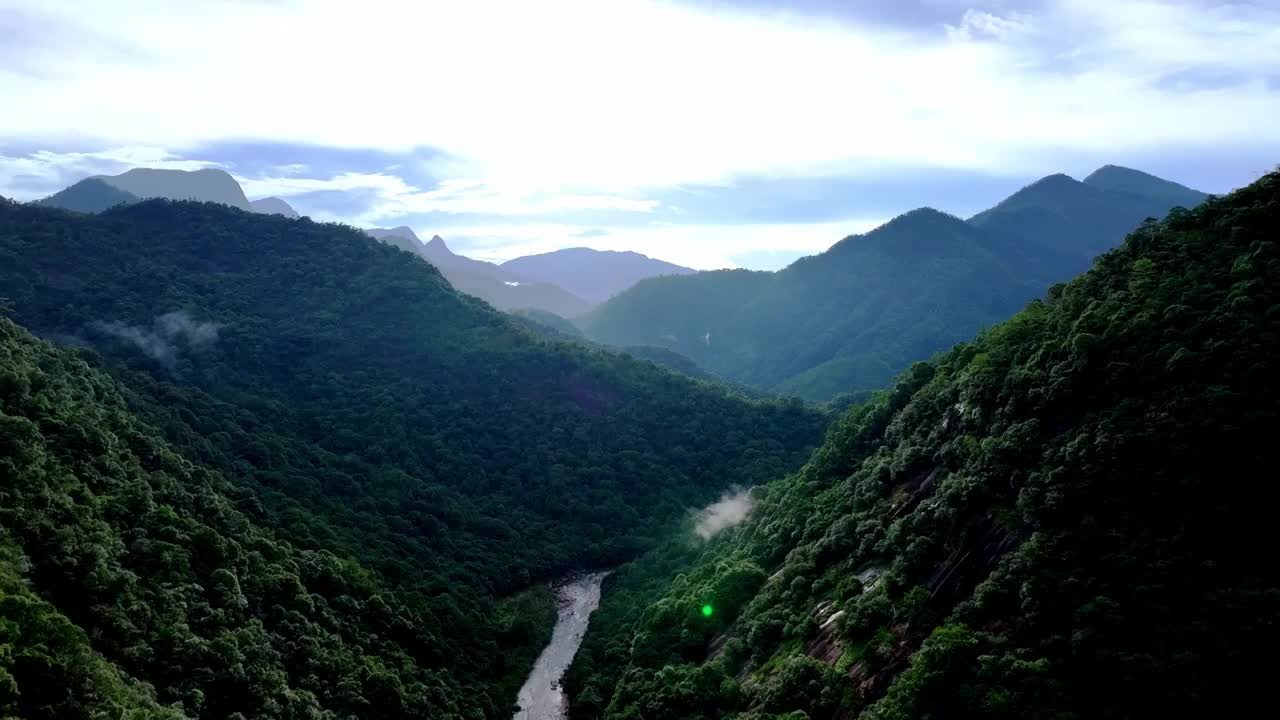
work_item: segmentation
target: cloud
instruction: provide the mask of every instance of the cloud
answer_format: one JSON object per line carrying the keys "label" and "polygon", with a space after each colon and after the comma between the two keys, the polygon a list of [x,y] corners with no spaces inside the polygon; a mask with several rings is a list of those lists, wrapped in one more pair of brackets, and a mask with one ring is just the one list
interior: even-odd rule
{"label": "cloud", "polygon": [[723,530],[741,523],[750,513],[754,504],[749,490],[735,489],[734,491],[723,494],[720,500],[694,513],[694,532],[704,540],[708,540]]}
{"label": "cloud", "polygon": [[145,355],[168,368],[173,368],[184,346],[192,350],[201,351],[216,342],[221,325],[210,322],[197,321],[184,311],[177,311],[158,316],[153,322],[151,327],[133,325],[118,321],[99,321],[91,323],[89,327],[92,331],[130,343]]}
{"label": "cloud", "polygon": [[291,163],[277,166],[272,169],[276,174],[286,176],[297,176],[309,170],[309,165],[302,163]]}
{"label": "cloud", "polygon": [[1030,31],[1030,15],[1018,13],[1005,17],[981,10],[967,9],[963,15],[959,24],[946,26],[948,36],[954,41],[963,42],[985,39],[1003,40]]}
{"label": "cloud", "polygon": [[[436,213],[511,216],[534,216],[569,211],[611,211],[645,213],[657,208],[658,201],[602,194],[559,193],[503,188],[481,180],[453,179],[442,181],[435,189],[423,190],[410,184],[400,177],[386,173],[358,173],[348,172],[335,175],[327,179],[292,177],[237,178],[248,196],[290,197],[332,191],[369,193],[370,200],[362,213],[340,218],[358,225],[375,225],[387,219],[416,214]],[[320,210],[309,214],[318,219],[333,219]]]}
{"label": "cloud", "polygon": [[[606,195],[637,203],[647,189],[694,183],[723,185],[743,176],[875,175],[886,167],[962,168],[1005,173],[1042,172],[1054,157],[1174,147],[1280,146],[1278,94],[1267,79],[1280,72],[1280,10],[1272,5],[1100,0],[1050,0],[1007,13],[994,3],[929,3],[928,24],[882,24],[811,14],[639,0],[436,3],[365,2],[358,14],[337,3],[117,2],[86,0],[72,8],[49,9],[30,33],[41,37],[43,78],[0,73],[7,110],[0,118],[0,136],[36,143],[156,144],[181,150],[218,140],[257,139],[403,152],[429,144],[458,160],[450,178],[476,178],[503,197]],[[1238,79],[1224,88],[1185,87],[1158,82],[1167,73],[1187,68]],[[82,36],[88,28],[122,52],[62,41]],[[38,5],[0,0],[0,13]],[[422,53],[422,28],[431,28],[431,54]],[[37,51],[25,44],[15,51],[26,58]]]}

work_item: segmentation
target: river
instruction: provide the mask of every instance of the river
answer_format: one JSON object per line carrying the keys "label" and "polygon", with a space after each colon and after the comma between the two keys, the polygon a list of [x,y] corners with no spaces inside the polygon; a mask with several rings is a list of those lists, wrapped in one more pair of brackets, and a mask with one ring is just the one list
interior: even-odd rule
{"label": "river", "polygon": [[555,588],[558,614],[551,641],[538,658],[526,682],[519,692],[517,703],[520,709],[515,713],[513,720],[564,720],[567,716],[567,702],[561,684],[562,677],[574,658],[587,628],[590,614],[598,607],[601,591],[601,583],[608,572],[598,572],[574,577]]}

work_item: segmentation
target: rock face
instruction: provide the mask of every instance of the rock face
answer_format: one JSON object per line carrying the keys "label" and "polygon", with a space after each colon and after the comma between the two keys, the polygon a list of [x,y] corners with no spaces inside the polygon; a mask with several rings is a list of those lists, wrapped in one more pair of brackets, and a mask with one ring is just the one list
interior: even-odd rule
{"label": "rock face", "polygon": [[301,216],[285,201],[276,197],[266,197],[251,201],[250,206],[252,211],[261,214],[277,214],[292,219],[296,219]]}
{"label": "rock face", "polygon": [[143,168],[135,168],[116,176],[97,176],[93,179],[100,180],[140,198],[165,198],[175,200],[191,200],[220,203],[248,211],[252,208],[241,187],[231,175],[222,170],[209,168],[192,171]]}

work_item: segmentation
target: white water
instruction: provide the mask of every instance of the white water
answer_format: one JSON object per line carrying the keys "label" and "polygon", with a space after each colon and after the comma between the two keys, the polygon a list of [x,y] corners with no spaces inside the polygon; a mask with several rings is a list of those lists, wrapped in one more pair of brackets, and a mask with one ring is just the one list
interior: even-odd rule
{"label": "white water", "polygon": [[599,604],[601,584],[607,573],[601,572],[574,578],[555,589],[558,608],[558,616],[551,641],[538,658],[526,682],[519,693],[517,702],[520,708],[515,714],[513,720],[564,720],[567,716],[567,702],[561,684],[562,678],[578,649],[587,628],[589,617]]}

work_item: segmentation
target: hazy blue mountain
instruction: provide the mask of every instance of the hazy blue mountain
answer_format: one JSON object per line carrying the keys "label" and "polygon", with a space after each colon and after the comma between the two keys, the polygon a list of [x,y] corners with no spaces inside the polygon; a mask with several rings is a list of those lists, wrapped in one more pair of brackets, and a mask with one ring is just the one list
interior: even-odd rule
{"label": "hazy blue mountain", "polygon": [[447,246],[444,240],[437,235],[424,245],[411,228],[402,226],[394,228],[376,228],[365,231],[374,237],[425,259],[437,268],[456,289],[484,300],[499,309],[533,308],[546,311],[562,317],[576,317],[591,308],[588,302],[553,284],[535,280],[512,273],[494,264],[455,254]]}
{"label": "hazy blue mountain", "polygon": [[1085,184],[1105,190],[1125,192],[1155,200],[1159,200],[1172,206],[1193,207],[1207,199],[1207,194],[1138,170],[1112,165],[1106,165],[1092,173],[1083,180]]}
{"label": "hazy blue mountain", "polygon": [[366,229],[365,232],[375,238],[425,259],[425,252],[422,243],[411,229],[405,226],[401,226],[394,228],[380,228]]}
{"label": "hazy blue mountain", "polygon": [[118,205],[136,202],[140,199],[131,193],[127,192],[96,178],[88,178],[66,188],[44,199],[37,201],[37,204],[81,212],[99,212]]}
{"label": "hazy blue mountain", "polygon": [[241,187],[232,176],[223,170],[208,168],[192,171],[144,168],[135,168],[119,175],[111,176],[95,176],[100,180],[140,198],[163,198],[177,200],[194,200],[226,204],[244,210],[252,209]]}
{"label": "hazy blue mountain", "polygon": [[663,275],[683,275],[698,272],[693,269],[651,258],[635,252],[603,251],[579,247],[559,250],[552,252],[521,257],[502,263],[502,268],[526,277],[553,283],[591,302],[602,302],[646,278]]}
{"label": "hazy blue mountain", "polygon": [[291,219],[295,219],[301,216],[285,201],[276,197],[264,197],[250,202],[251,211],[262,214],[278,214]]}
{"label": "hazy blue mountain", "polygon": [[970,218],[969,222],[1007,244],[1004,252],[1024,254],[1029,269],[1050,283],[1063,280],[1088,268],[1095,256],[1115,246],[1124,235],[1148,217],[1161,217],[1175,206],[1194,206],[1208,196],[1133,170],[1109,166],[1092,174],[1093,182],[1082,182],[1061,174],[1046,177],[1024,188],[992,208]]}
{"label": "hazy blue mountain", "polygon": [[579,322],[589,338],[615,346],[655,345],[676,351],[726,379],[777,392],[792,393],[815,400],[881,387],[903,369],[1009,316],[1050,287],[1086,269],[1093,258],[1116,245],[1145,218],[1162,216],[1180,200],[1195,201],[1206,196],[1138,172],[1114,167],[1099,170],[1088,184],[1060,174],[1043,178],[967,221],[927,209],[914,210],[868,233],[844,239],[822,254],[801,259],[776,273],[721,271],[645,279],[592,311]]}

